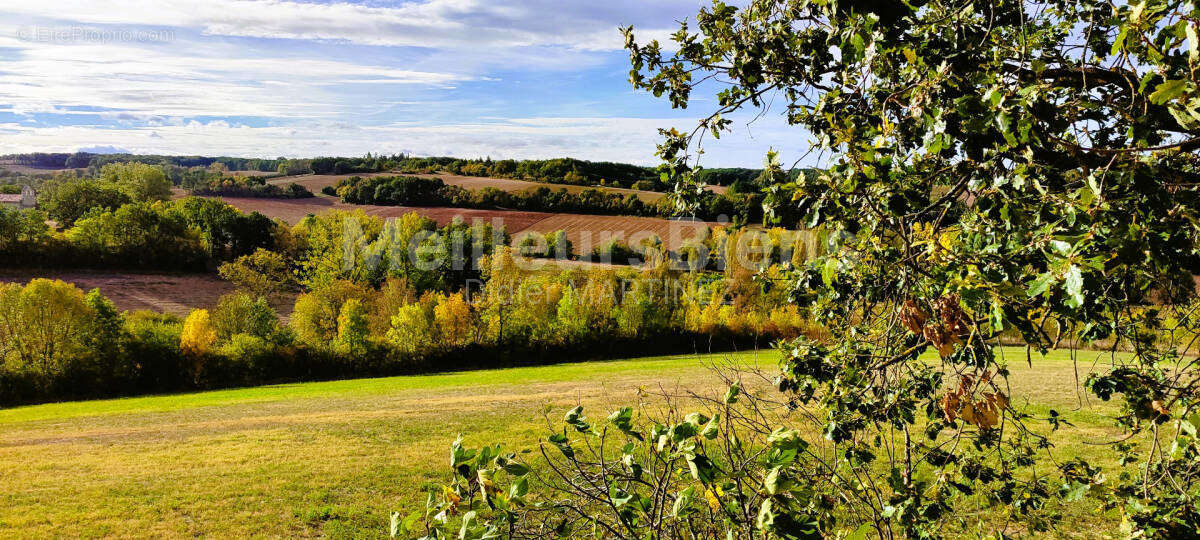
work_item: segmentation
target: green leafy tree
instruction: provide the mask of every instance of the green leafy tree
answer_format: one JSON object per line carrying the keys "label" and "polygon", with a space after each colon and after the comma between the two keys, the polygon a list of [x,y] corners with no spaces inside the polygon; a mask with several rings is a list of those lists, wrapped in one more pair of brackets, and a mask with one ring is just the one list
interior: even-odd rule
{"label": "green leafy tree", "polygon": [[8,364],[3,368],[31,372],[44,376],[59,375],[66,371],[72,363],[86,356],[96,314],[85,300],[84,293],[73,285],[58,280],[34,279],[24,286],[17,284],[0,284],[0,358]]}
{"label": "green leafy tree", "polygon": [[98,261],[119,265],[150,268],[177,267],[193,268],[205,259],[205,250],[197,233],[181,218],[168,210],[164,203],[137,203],[125,205],[112,212],[94,213],[77,222],[74,228],[67,231],[67,238],[80,249],[90,254]]}
{"label": "green leafy tree", "polygon": [[367,304],[371,291],[350,281],[338,280],[299,296],[296,301],[290,321],[298,342],[318,348],[326,348],[337,338],[339,326],[338,319],[346,302],[352,299]]}
{"label": "green leafy tree", "polygon": [[398,350],[411,353],[422,353],[432,345],[435,328],[429,313],[421,304],[415,303],[401,307],[391,319],[391,326],[386,335],[388,342]]}
{"label": "green leafy tree", "polygon": [[46,222],[46,214],[38,210],[17,210],[5,208],[0,208],[0,250],[19,250],[23,247],[37,244],[49,236],[50,230]]}
{"label": "green leafy tree", "polygon": [[337,322],[337,347],[342,351],[352,356],[360,354],[366,350],[369,345],[370,331],[367,311],[360,301],[352,298],[346,301],[342,306]]}
{"label": "green leafy tree", "polygon": [[73,226],[75,222],[94,209],[105,211],[112,211],[133,200],[113,184],[87,179],[77,179],[43,188],[39,194],[39,207],[47,213],[49,217],[57,222],[60,227],[67,228]]}
{"label": "green leafy tree", "polygon": [[254,297],[242,291],[222,296],[210,315],[211,323],[220,341],[227,341],[239,334],[246,334],[268,341],[276,340],[280,334],[279,316],[262,297]]}
{"label": "green leafy tree", "polygon": [[99,176],[102,181],[114,185],[123,193],[134,201],[165,201],[170,199],[172,184],[161,167],[138,162],[108,163],[101,168]]}
{"label": "green leafy tree", "polygon": [[564,230],[559,230],[552,233],[547,237],[548,249],[548,254],[557,259],[570,259],[574,258],[574,247]]}

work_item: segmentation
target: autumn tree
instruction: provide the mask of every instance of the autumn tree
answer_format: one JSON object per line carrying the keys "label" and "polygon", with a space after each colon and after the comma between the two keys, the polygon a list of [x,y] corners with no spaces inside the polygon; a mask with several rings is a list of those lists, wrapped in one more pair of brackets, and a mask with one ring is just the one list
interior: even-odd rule
{"label": "autumn tree", "polygon": [[180,342],[180,349],[187,354],[197,356],[206,354],[215,344],[218,338],[218,331],[212,323],[210,311],[202,309],[192,310],[184,322]]}
{"label": "autumn tree", "polygon": [[58,280],[34,279],[24,286],[17,284],[0,284],[0,357],[12,367],[44,375],[61,374],[71,362],[89,354],[87,347],[92,336],[92,321],[97,314],[87,303],[83,292],[73,285]]}
{"label": "autumn tree", "polygon": [[296,278],[292,271],[290,262],[281,254],[260,248],[251,254],[242,256],[219,267],[218,272],[222,278],[234,284],[237,288],[257,297],[272,298],[296,287]]}

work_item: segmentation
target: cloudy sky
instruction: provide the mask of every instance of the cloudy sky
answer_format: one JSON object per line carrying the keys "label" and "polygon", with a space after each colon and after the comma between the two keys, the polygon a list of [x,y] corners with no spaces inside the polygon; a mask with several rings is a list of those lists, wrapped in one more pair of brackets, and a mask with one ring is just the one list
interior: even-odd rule
{"label": "cloudy sky", "polygon": [[[117,150],[144,153],[308,157],[322,155],[359,155],[368,152],[531,158],[567,156],[651,164],[658,127],[690,128],[712,103],[700,95],[690,111],[672,110],[667,102],[633,90],[627,81],[628,59],[617,26],[633,24],[645,38],[662,37],[698,9],[699,0],[441,0],[336,2],[261,0],[8,0],[0,4],[0,154],[33,151]],[[780,149],[787,158],[799,158],[807,139],[771,114],[706,147],[706,166],[757,166],[768,148]]]}

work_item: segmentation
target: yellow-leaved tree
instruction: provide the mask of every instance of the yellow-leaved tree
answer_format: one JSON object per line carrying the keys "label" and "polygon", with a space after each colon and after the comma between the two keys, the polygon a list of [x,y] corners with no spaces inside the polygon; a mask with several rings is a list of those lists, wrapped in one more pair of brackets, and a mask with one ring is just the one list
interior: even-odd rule
{"label": "yellow-leaved tree", "polygon": [[218,336],[217,331],[212,322],[209,311],[204,309],[198,309],[192,311],[185,320],[182,330],[180,342],[180,348],[187,355],[202,355],[208,352],[216,342]]}
{"label": "yellow-leaved tree", "polygon": [[24,286],[17,284],[0,284],[0,368],[7,362],[10,367],[46,374],[59,373],[65,369],[66,364],[87,354],[87,340],[96,312],[86,304],[83,292],[75,286],[58,280],[34,279]]}
{"label": "yellow-leaved tree", "polygon": [[392,317],[391,326],[386,335],[386,339],[399,350],[412,353],[425,351],[430,342],[433,328],[428,316],[420,303],[414,303],[402,307],[397,311],[396,315]]}
{"label": "yellow-leaved tree", "polygon": [[470,306],[464,299],[461,293],[456,293],[448,296],[439,298],[434,308],[434,321],[443,346],[454,347],[470,344],[474,339],[476,334],[476,327],[473,314]]}
{"label": "yellow-leaved tree", "polygon": [[343,304],[337,320],[337,345],[340,350],[351,355],[356,355],[365,351],[369,343],[370,332],[367,311],[362,302],[357,299],[351,298]]}

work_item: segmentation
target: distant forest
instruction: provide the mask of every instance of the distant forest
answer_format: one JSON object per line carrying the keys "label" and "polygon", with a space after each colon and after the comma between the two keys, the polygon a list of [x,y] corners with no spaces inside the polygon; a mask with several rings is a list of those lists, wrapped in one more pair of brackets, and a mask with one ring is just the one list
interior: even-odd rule
{"label": "distant forest", "polygon": [[[448,157],[417,157],[404,154],[386,155],[369,153],[361,157],[324,157],[297,159],[281,158],[272,159],[228,157],[121,154],[76,153],[33,153],[2,156],[3,160],[27,167],[50,170],[67,169],[87,169],[95,171],[109,163],[132,162],[188,168],[203,168],[220,167],[230,171],[254,171],[290,175],[306,174],[337,175],[392,171],[407,173],[447,173],[470,176],[510,178],[558,184],[622,187],[650,191],[667,191],[670,187],[663,183],[656,168],[622,163],[588,161],[570,158],[559,158],[543,160],[479,159],[464,159]],[[704,183],[731,188],[736,192],[754,192],[758,190],[762,169],[740,168],[713,168],[699,170],[695,176]],[[794,169],[789,173],[793,179],[801,174],[814,174],[816,169]]]}

